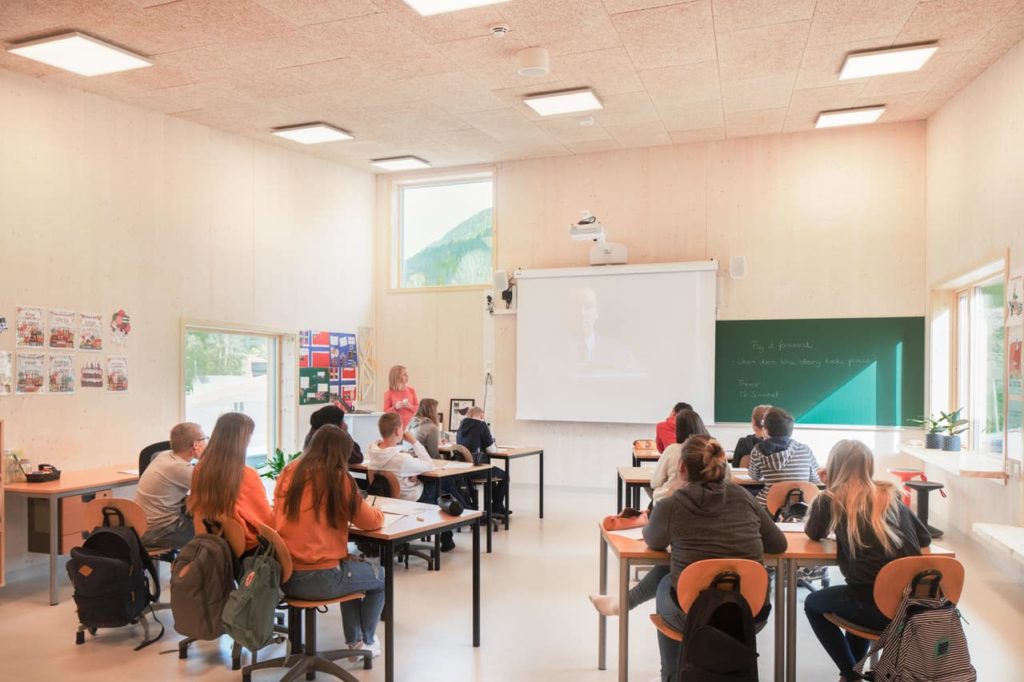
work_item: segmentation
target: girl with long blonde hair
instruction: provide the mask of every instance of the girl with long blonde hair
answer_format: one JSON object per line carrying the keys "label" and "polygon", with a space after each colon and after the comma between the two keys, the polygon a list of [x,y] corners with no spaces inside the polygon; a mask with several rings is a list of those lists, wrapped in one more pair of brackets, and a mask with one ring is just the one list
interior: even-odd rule
{"label": "girl with long blonde hair", "polygon": [[241,524],[245,533],[245,551],[256,548],[259,523],[272,524],[272,513],[259,473],[245,463],[246,451],[255,427],[253,420],[243,413],[225,413],[218,418],[203,457],[195,467],[188,507],[191,513],[209,519],[224,516],[232,517]]}
{"label": "girl with long blonde hair", "polygon": [[889,622],[875,604],[873,595],[874,583],[878,573],[885,564],[900,557],[918,555],[931,539],[926,527],[900,502],[896,487],[890,483],[873,481],[874,469],[873,454],[868,446],[857,440],[840,440],[830,451],[826,467],[827,489],[813,501],[804,531],[811,539],[819,540],[835,532],[839,567],[846,580],[846,585],[824,588],[808,595],[805,601],[805,611],[815,634],[837,666],[844,682],[863,679],[853,668],[866,653],[870,642],[842,630],[824,618],[824,613],[830,613],[868,629],[882,631]]}
{"label": "girl with long blonde hair", "polygon": [[403,429],[407,426],[411,418],[417,411],[419,404],[416,392],[409,384],[409,376],[406,367],[401,365],[394,365],[389,372],[389,389],[385,393],[383,411],[398,413],[402,419]]}

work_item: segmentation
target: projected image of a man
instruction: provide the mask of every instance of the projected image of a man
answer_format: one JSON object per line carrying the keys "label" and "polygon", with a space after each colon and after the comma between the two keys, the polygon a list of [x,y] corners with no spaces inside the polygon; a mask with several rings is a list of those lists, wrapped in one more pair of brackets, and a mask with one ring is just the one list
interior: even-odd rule
{"label": "projected image of a man", "polygon": [[600,314],[600,306],[596,292],[591,287],[580,287],[571,291],[568,302],[567,321],[569,332],[571,356],[574,360],[578,370],[589,373],[610,374],[634,370],[635,360],[633,352],[628,344],[617,338],[601,333],[597,324]]}

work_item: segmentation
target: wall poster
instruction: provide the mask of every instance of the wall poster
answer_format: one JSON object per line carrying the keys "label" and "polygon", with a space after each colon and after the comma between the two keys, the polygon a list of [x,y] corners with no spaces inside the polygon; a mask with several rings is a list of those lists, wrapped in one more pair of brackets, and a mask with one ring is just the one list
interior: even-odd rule
{"label": "wall poster", "polygon": [[128,362],[128,358],[123,356],[108,356],[106,373],[107,383],[107,390],[111,392],[127,392],[129,387]]}
{"label": "wall poster", "polygon": [[16,393],[21,394],[40,394],[45,392],[45,355],[41,353],[32,353],[18,352],[17,357],[17,386]]}
{"label": "wall poster", "polygon": [[49,336],[48,347],[58,349],[73,349],[75,345],[75,323],[76,313],[68,310],[50,309],[49,314]]}
{"label": "wall poster", "polygon": [[[341,397],[346,403],[353,404],[357,399],[357,388],[359,376],[358,354],[355,334],[348,332],[335,332],[306,330],[299,333],[300,345],[299,356],[300,378],[304,376],[312,382],[315,378],[316,389],[313,393],[332,393]],[[302,372],[303,369],[326,369],[327,387],[321,391],[321,377],[319,373]],[[301,398],[311,388],[300,385],[300,404],[315,404],[312,402],[301,402]],[[329,397],[325,395],[323,401],[316,398],[315,402],[326,402]]]}
{"label": "wall poster", "polygon": [[76,378],[74,367],[74,357],[70,354],[49,354],[49,394],[74,394]]}
{"label": "wall poster", "polygon": [[0,351],[0,395],[10,395],[13,391],[13,354],[9,351]]}
{"label": "wall poster", "polygon": [[87,389],[103,389],[105,384],[104,379],[104,372],[100,358],[96,357],[92,358],[87,358],[80,364],[80,387]]}
{"label": "wall poster", "polygon": [[17,335],[16,348],[42,348],[44,344],[44,309],[40,307],[24,306],[17,306]]}
{"label": "wall poster", "polygon": [[78,320],[78,349],[89,351],[103,351],[103,318],[101,314],[84,313],[80,313]]}

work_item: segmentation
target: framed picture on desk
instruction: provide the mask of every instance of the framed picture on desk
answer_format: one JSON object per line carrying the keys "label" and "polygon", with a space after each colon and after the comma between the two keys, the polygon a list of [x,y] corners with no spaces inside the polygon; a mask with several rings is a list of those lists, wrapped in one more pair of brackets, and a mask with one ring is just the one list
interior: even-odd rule
{"label": "framed picture on desk", "polygon": [[475,399],[450,399],[450,414],[449,428],[453,433],[458,431],[460,425],[462,420],[465,416],[469,409],[475,405]]}

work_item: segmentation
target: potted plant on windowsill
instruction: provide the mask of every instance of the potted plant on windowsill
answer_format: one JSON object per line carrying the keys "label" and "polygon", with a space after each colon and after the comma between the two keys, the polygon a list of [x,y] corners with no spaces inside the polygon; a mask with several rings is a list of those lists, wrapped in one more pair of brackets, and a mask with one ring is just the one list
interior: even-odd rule
{"label": "potted plant on windowsill", "polygon": [[968,426],[968,420],[960,418],[960,414],[964,408],[962,407],[951,413],[941,413],[943,422],[943,426],[946,433],[943,437],[942,450],[946,451],[957,452],[961,450],[961,441],[960,434],[967,430]]}
{"label": "potted plant on windowsill", "polygon": [[941,416],[937,418],[925,416],[919,419],[910,420],[912,423],[919,424],[926,430],[925,439],[925,449],[939,449],[942,447],[943,435],[945,428],[945,419]]}
{"label": "potted plant on windowsill", "polygon": [[286,455],[280,448],[276,448],[274,455],[268,458],[266,464],[261,468],[260,475],[266,479],[276,480],[286,465],[301,455],[301,451]]}

